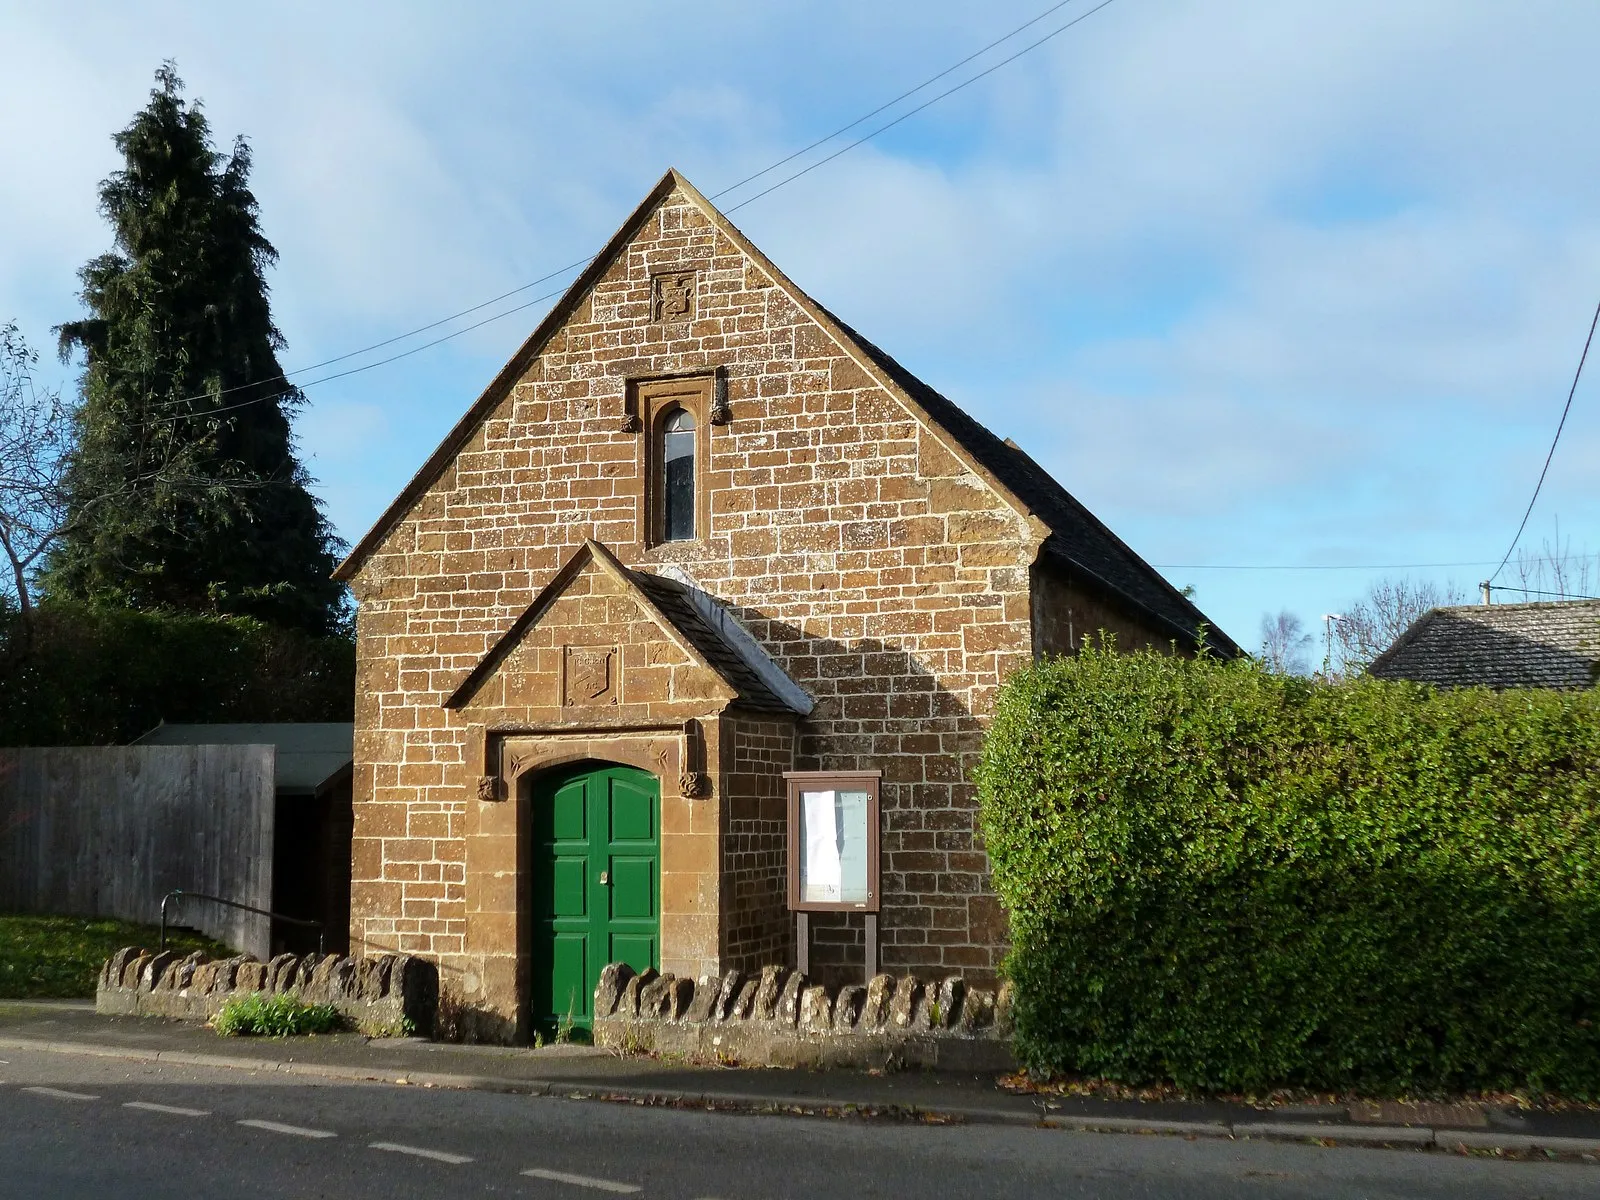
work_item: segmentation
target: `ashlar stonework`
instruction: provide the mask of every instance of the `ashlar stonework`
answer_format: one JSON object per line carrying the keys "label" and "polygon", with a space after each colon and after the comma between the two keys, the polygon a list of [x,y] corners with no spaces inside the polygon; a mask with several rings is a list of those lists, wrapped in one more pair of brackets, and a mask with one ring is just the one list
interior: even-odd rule
{"label": "ashlar stonework", "polygon": [[[534,847],[533,781],[582,763],[631,765],[659,782],[658,961],[645,964],[683,980],[795,961],[793,919],[786,909],[786,770],[881,770],[883,970],[993,986],[1007,935],[978,835],[971,774],[993,698],[1008,673],[1037,654],[1069,652],[1102,629],[1122,644],[1237,652],[1227,638],[1014,445],[1001,441],[803,293],[679,174],[661,180],[339,569],[359,598],[351,947],[424,956],[439,964],[442,1011],[463,1037],[526,1039],[550,953],[536,916],[550,889]],[[863,983],[860,918],[814,917],[811,974],[836,983]],[[667,538],[664,425],[670,413],[692,431],[692,514],[693,537]],[[769,977],[752,990],[751,1005],[771,1004]],[[590,951],[589,987],[610,953]]]}

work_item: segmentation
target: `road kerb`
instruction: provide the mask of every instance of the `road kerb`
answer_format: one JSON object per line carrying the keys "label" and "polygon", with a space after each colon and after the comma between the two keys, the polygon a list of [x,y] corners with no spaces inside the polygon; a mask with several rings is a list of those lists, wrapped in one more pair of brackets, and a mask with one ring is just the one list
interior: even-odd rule
{"label": "road kerb", "polygon": [[1436,1144],[1443,1149],[1465,1148],[1470,1149],[1512,1151],[1545,1150],[1554,1153],[1600,1155],[1600,1138],[1586,1138],[1469,1130],[1436,1130]]}
{"label": "road kerb", "polygon": [[1052,1114],[1043,1121],[1048,1126],[1087,1132],[1152,1133],[1168,1135],[1227,1138],[1233,1136],[1233,1130],[1225,1123],[1117,1117],[1100,1117],[1077,1114],[1070,1115]]}
{"label": "road kerb", "polygon": [[1434,1144],[1435,1131],[1429,1127],[1334,1124],[1319,1124],[1307,1122],[1254,1122],[1233,1124],[1232,1128],[1236,1137],[1269,1137],[1277,1139],[1300,1139],[1331,1140],[1348,1143],[1427,1146]]}

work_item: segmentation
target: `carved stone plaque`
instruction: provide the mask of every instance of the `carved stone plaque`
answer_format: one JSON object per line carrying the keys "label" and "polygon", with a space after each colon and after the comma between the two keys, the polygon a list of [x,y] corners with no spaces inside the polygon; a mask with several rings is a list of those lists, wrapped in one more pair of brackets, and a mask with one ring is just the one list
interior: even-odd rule
{"label": "carved stone plaque", "polygon": [[564,656],[563,687],[563,704],[567,706],[617,705],[619,701],[619,674],[620,656],[616,647],[582,647],[566,646]]}
{"label": "carved stone plaque", "polygon": [[692,270],[677,270],[656,274],[652,280],[652,296],[651,319],[655,321],[686,321],[694,318],[696,306],[696,272]]}

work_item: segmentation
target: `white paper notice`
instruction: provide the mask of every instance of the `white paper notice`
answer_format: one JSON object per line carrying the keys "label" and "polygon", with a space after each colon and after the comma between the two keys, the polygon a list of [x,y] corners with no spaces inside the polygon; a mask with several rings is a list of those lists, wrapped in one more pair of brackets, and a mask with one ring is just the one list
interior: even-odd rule
{"label": "white paper notice", "polygon": [[837,830],[836,795],[834,791],[802,792],[805,849],[804,860],[805,877],[802,882],[802,900],[809,902],[838,902],[841,896],[842,874]]}

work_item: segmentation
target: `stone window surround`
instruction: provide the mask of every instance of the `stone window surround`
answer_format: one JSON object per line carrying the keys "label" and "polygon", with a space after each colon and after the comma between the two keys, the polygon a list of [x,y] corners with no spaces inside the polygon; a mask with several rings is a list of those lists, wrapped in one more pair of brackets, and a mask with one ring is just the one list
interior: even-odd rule
{"label": "stone window surround", "polygon": [[688,411],[695,423],[694,466],[694,538],[669,543],[674,546],[691,546],[704,542],[710,530],[710,445],[713,427],[724,414],[716,401],[722,390],[720,372],[629,380],[627,384],[627,411],[638,418],[643,434],[639,439],[637,477],[646,482],[639,494],[638,526],[641,544],[651,549],[669,544],[665,537],[664,490],[665,486],[663,428],[666,418],[677,409]]}

